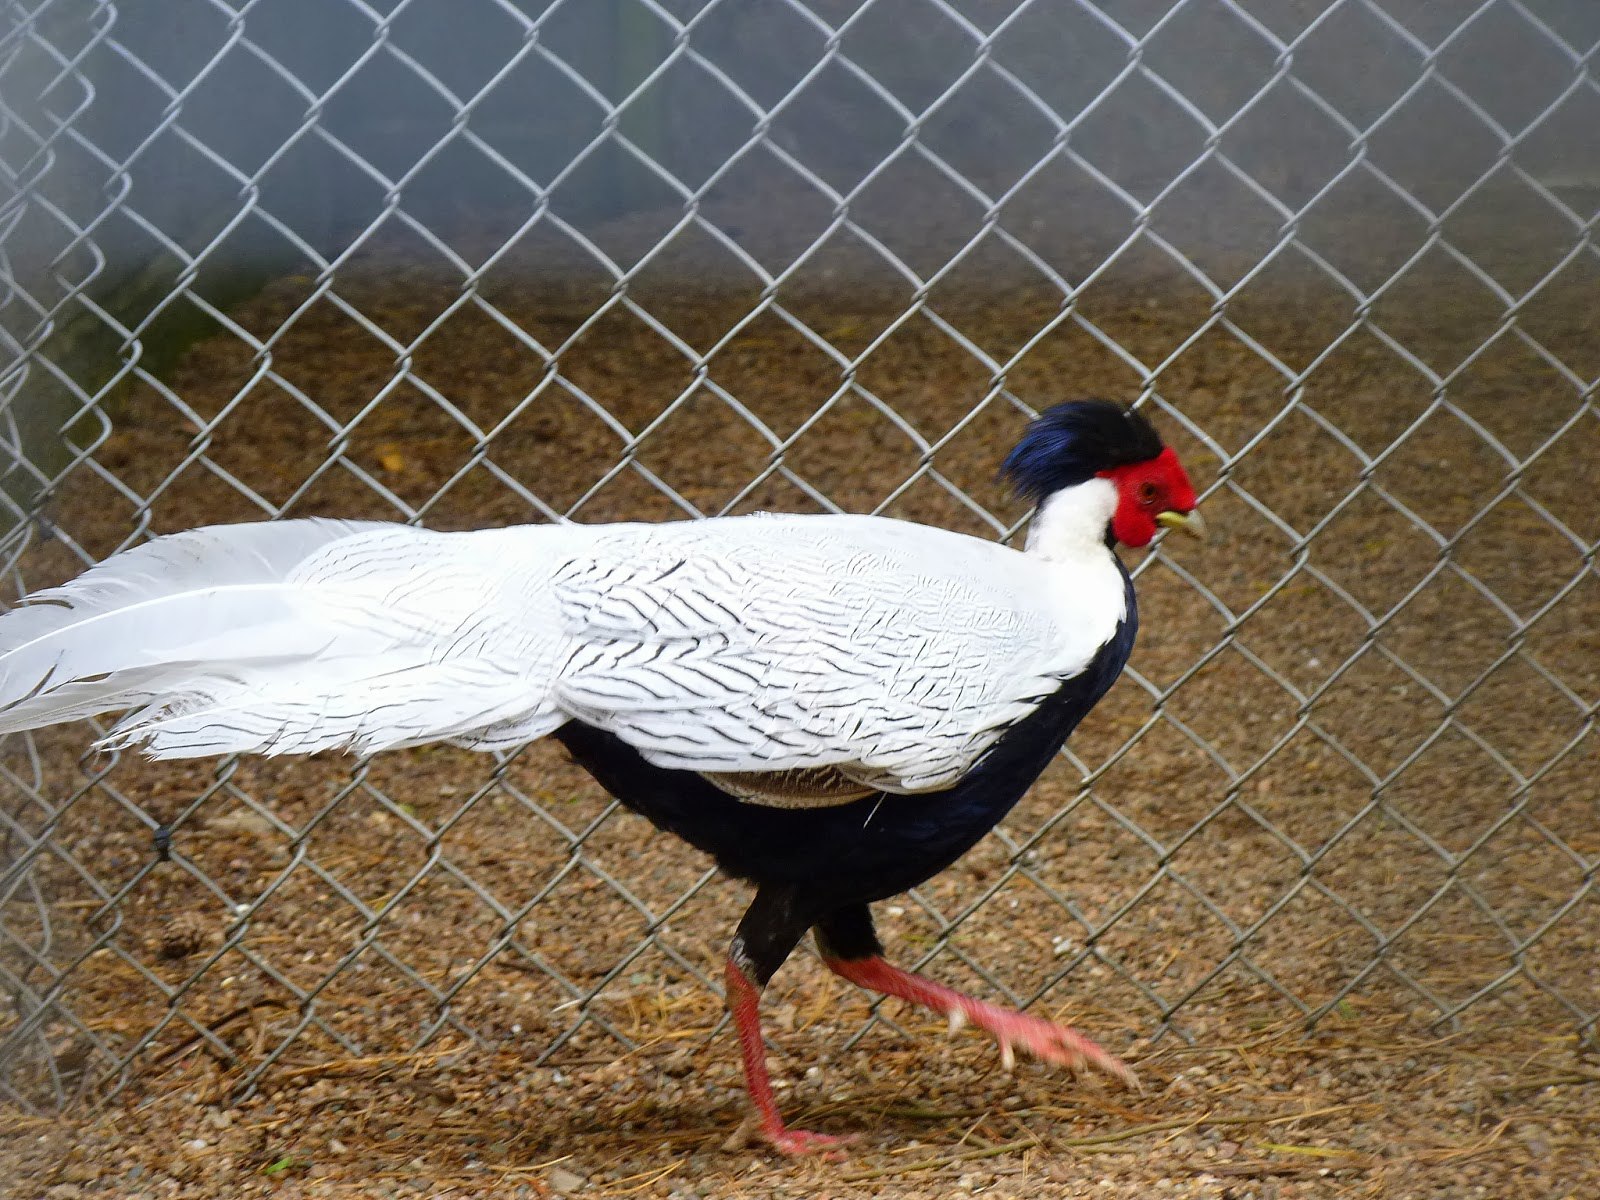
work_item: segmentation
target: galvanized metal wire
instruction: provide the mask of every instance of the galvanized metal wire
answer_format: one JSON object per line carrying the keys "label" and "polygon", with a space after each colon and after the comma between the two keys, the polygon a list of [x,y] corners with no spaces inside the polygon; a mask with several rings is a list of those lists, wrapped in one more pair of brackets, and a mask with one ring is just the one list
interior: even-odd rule
{"label": "galvanized metal wire", "polygon": [[[45,539],[95,557],[47,518],[51,494],[88,479],[131,505],[124,545],[147,535],[151,507],[184,471],[201,470],[275,518],[333,472],[355,475],[402,520],[425,522],[461,478],[484,471],[548,520],[577,517],[620,476],[640,478],[688,517],[707,515],[640,456],[649,437],[707,391],[754,430],[766,450],[727,510],[777,478],[826,510],[839,506],[789,464],[791,450],[841,403],[864,402],[914,447],[918,458],[878,507],[931,484],[1001,537],[1016,532],[937,465],[992,404],[1027,410],[1007,381],[1030,352],[1063,328],[1082,332],[1140,380],[1138,395],[1221,463],[1214,490],[1256,515],[1291,545],[1278,576],[1242,610],[1171,555],[1160,561],[1216,614],[1224,633],[1175,680],[1136,679],[1152,702],[1142,726],[1103,762],[1072,761],[1084,785],[1058,815],[1024,835],[999,829],[1010,865],[957,909],[912,897],[940,932],[923,960],[951,959],[1021,1005],[1086,967],[1099,967],[1144,998],[1156,1025],[1179,1023],[1183,1008],[1218,979],[1242,972],[1315,1021],[1382,976],[1447,1021],[1519,980],[1542,990],[1592,1034],[1600,996],[1553,983],[1528,967],[1528,951],[1595,898],[1596,855],[1537,822],[1530,795],[1592,736],[1594,704],[1525,649],[1524,634],[1593,576],[1595,545],[1521,486],[1530,467],[1595,413],[1595,381],[1544,343],[1521,314],[1547,281],[1597,258],[1592,179],[1563,179],[1526,161],[1525,150],[1600,97],[1600,30],[1576,7],[1495,0],[1422,15],[1398,0],[1172,3],[1145,12],[1104,0],[732,3],[644,0],[589,5],[482,0],[449,19],[498,29],[499,59],[474,75],[406,33],[408,21],[437,18],[444,0],[339,0],[281,18],[353,22],[359,51],[326,60],[260,31],[284,5],[261,0],[196,0],[181,6],[195,36],[101,0],[11,0],[0,7],[0,407],[4,416],[5,570],[18,596],[28,591],[27,555]],[[16,738],[0,765],[0,982],[11,1008],[0,1019],[0,1093],[28,1107],[58,1107],[94,1085],[113,1092],[179,1032],[231,1055],[215,1024],[185,1003],[195,989],[246,966],[277,987],[288,1014],[237,1081],[244,1092],[310,1032],[354,1055],[363,1049],[318,999],[347,973],[377,964],[427,997],[415,1038],[487,1036],[459,1014],[457,1000],[489,964],[506,956],[553,984],[570,1019],[538,1051],[547,1058],[586,1025],[629,1040],[593,1001],[649,953],[710,988],[717,986],[666,932],[714,879],[708,870],[668,899],[647,898],[586,846],[618,811],[614,804],[579,823],[517,786],[508,755],[439,823],[424,823],[361,768],[304,823],[290,825],[224,767],[164,823],[117,787],[117,755],[85,759],[67,787],[31,738]],[[480,424],[409,367],[420,347],[460,311],[487,316],[544,366],[543,378],[494,427]],[[1505,464],[1504,488],[1448,536],[1384,485],[1382,467],[1440,413],[1473,430]],[[350,451],[354,428],[403,381],[451,416],[476,448],[427,502],[408,502]],[[1512,628],[1501,655],[1464,687],[1447,692],[1380,638],[1412,598],[1448,576],[1494,607]],[[933,439],[860,381],[869,358],[914,321],[928,323],[980,367],[990,383],[967,417]],[[563,359],[605,320],[627,314],[681,356],[690,382],[645,427],[631,429],[563,372]],[[1433,399],[1385,449],[1373,452],[1306,396],[1307,381],[1355,336],[1373,339],[1423,380]],[[1159,361],[1130,351],[1078,304],[1136,243],[1209,299],[1210,313]],[[799,427],[784,435],[712,375],[713,360],[759,321],[777,321],[832,364],[838,385]],[[1222,333],[1248,347],[1279,379],[1285,403],[1240,446],[1226,447],[1161,386],[1164,372],[1205,339]],[[1447,736],[1470,740],[1509,780],[1505,806],[1466,848],[1449,848],[1385,799],[1395,782]],[[1146,830],[1097,785],[1159,728],[1185,737],[1225,779],[1214,810],[1175,843]],[[492,457],[504,429],[557,394],[582,406],[620,445],[614,464],[571,503],[556,504]],[[270,498],[208,455],[215,434],[264,381],[326,429],[326,461],[287,498]],[[1324,879],[1323,860],[1374,813],[1398,824],[1443,864],[1446,882],[1399,925],[1380,925]],[[1503,317],[1474,353],[1442,371],[1374,314],[1426,256],[1441,256],[1497,300]],[[1392,766],[1371,765],[1318,722],[1317,703],[1375,654],[1445,709],[1436,729]],[[1344,512],[1374,497],[1407,516],[1438,554],[1399,604],[1369,608],[1310,554]],[[1455,399],[1454,384],[1505,337],[1564,379],[1576,400],[1570,416],[1531,453],[1513,453]],[[335,415],[278,369],[278,349],[314,305],[330,306],[393,356],[394,371],[355,420]],[[1535,613],[1513,609],[1454,550],[1513,494],[1572,546],[1580,565]],[[530,230],[559,237],[610,289],[556,341],[541,341],[487,297],[485,283]],[[1233,762],[1164,705],[1226,655],[1239,655],[1288,698],[1297,714],[1263,755]],[[1292,421],[1308,420],[1360,463],[1360,479],[1309,528],[1296,528],[1232,473]],[[1237,919],[1181,867],[1181,850],[1223,813],[1245,813],[1298,862],[1298,880],[1250,920]],[[1311,735],[1365,781],[1366,802],[1322,845],[1302,845],[1249,799],[1284,747]],[[786,300],[787,290],[839,239],[849,239],[907,294],[903,309],[860,349],[845,351]],[[693,346],[638,294],[640,278],[687,236],[717,248],[758,297],[714,345]],[[1338,597],[1366,628],[1359,648],[1312,687],[1297,683],[1235,635],[1246,621],[1305,584]],[[579,981],[523,940],[518,929],[559,887],[591,878],[642,921],[645,934],[596,978]],[[1350,326],[1310,362],[1287,362],[1235,318],[1232,305],[1283,260],[1313,271],[1351,302]],[[1452,220],[1490,186],[1510,182],[1546,204],[1566,248],[1531,284],[1511,288],[1448,234]],[[1153,865],[1144,884],[1112,912],[1091,916],[1035,865],[1035,852],[1058,828],[1092,810],[1145,849]],[[1460,718],[1461,707],[1509,662],[1532,670],[1582,717],[1564,749],[1530,772]],[[344,292],[352,262],[382,231],[400,229],[458,276],[456,297],[406,339]],[[1050,899],[1072,930],[1042,986],[1019,995],[952,936],[1021,881]],[[985,248],[1000,247],[1061,304],[1007,354],[974,340],[933,298]],[[501,896],[450,857],[448,834],[491,798],[510,803],[567,847],[567,863],[529,896]],[[1228,950],[1171,996],[1109,949],[1105,936],[1170,887],[1224,929]],[[153,871],[185,871],[224,917],[224,933],[175,984],[125,937],[125,906]],[[1308,896],[1332,906],[1371,941],[1368,965],[1313,1001],[1257,958],[1261,933]],[[1536,827],[1581,879],[1531,930],[1507,922],[1467,875],[1473,856],[1513,822]],[[202,416],[151,361],[145,343],[163,316],[187,305],[249,350],[254,372],[219,414]],[[1353,182],[1379,192],[1426,228],[1393,268],[1361,280],[1304,235],[1305,215]],[[442,160],[465,147],[522,197],[524,216],[487,255],[470,258],[413,198]],[[1503,972],[1464,995],[1441,995],[1390,952],[1442,902],[1463,896],[1497,928]],[[1266,211],[1277,231],[1230,282],[1204,267],[1153,216],[1204,176]],[[1008,208],[1049,170],[1065,165],[1092,184],[1111,237],[1098,264],[1073,275],[1008,221]],[[359,916],[360,931],[315,985],[293,978],[251,937],[256,925],[308,878]],[[334,815],[359,802],[418,838],[424,861],[381,904],[362,897],[312,847]],[[757,159],[830,214],[780,264],[755,253],[707,210]],[[441,986],[392,945],[394,924],[414,893],[445,876],[493,914],[498,934],[458,949],[466,964]],[[865,197],[910,163],[968,206],[959,238],[930,267],[859,216]],[[312,275],[302,302],[271,332],[245,327],[203,284],[252,229]],[[250,814],[285,853],[269,887],[244,893],[187,857],[169,831],[219,797]],[[154,489],[136,489],[98,453],[118,426],[116,395],[133,383],[162,397],[197,429],[188,454]],[[614,254],[562,200],[605,161],[646,180],[676,215],[632,261]],[[1336,162],[1295,198],[1235,154],[1236,138],[1300,105],[1344,142]],[[1021,165],[980,179],[936,133],[952,106],[977,85],[1039,124],[1038,147],[1003,146]],[[1442,203],[1373,151],[1427,95],[1437,106],[1430,141],[1469,130],[1489,145]],[[895,133],[859,171],[834,170],[785,130],[827,89],[846,89]],[[505,151],[481,114],[534,67],[570,141],[546,174]],[[378,196],[329,229],[265,196],[282,164],[314,149]],[[1461,47],[1509,29],[1545,64],[1551,83],[1516,114],[1452,66]],[[252,153],[196,129],[211,88],[245,63],[286,95]],[[664,150],[662,88],[684,76],[717,95],[730,134],[694,172]],[[91,796],[150,831],[148,858],[114,877],[96,872],[59,828]],[[72,985],[113,960],[162,1004],[138,1037],[112,1037],[72,1007]],[[1146,110],[1188,130],[1200,151],[1152,183],[1085,143],[1096,122],[1126,118],[1129,144],[1151,133]],[[1348,28],[1391,55],[1400,80],[1363,109],[1304,65]],[[1026,43],[1042,27],[1115,49],[1092,94],[1068,102],[1044,84]],[[445,116],[359,137],[329,115],[378,63],[406,88],[405,113],[425,103]],[[1209,92],[1177,69],[1172,40],[1196,36],[1186,22],[1256,56]],[[158,155],[183,155],[219,208],[190,210],[150,178]],[[783,37],[815,43],[811,60],[766,80],[762,21],[782,21]],[[937,44],[942,73],[884,66],[880,21],[900,22],[910,62]],[[570,25],[589,20],[601,54],[578,53]],[[64,936],[60,879],[72,881],[72,936]],[[144,98],[117,121],[106,113],[133,94]],[[850,121],[827,128],[851,145]]]}

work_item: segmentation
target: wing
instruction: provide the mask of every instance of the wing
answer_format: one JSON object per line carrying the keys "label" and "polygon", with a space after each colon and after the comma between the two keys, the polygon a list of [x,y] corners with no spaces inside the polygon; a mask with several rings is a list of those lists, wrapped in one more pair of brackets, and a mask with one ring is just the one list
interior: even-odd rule
{"label": "wing", "polygon": [[[552,698],[567,713],[617,734],[657,765],[735,777],[729,790],[746,795],[748,775],[829,769],[862,787],[903,792],[933,791],[960,778],[1002,733],[1091,660],[1123,615],[1122,581],[1108,557],[1109,587],[1094,579],[1079,581],[1088,598],[1060,594],[1077,586],[1034,559],[978,539],[882,518],[740,518],[672,527],[673,536],[630,529],[603,538],[559,569],[551,585],[570,648],[555,673]],[[820,787],[814,804],[852,798],[861,788]]]}

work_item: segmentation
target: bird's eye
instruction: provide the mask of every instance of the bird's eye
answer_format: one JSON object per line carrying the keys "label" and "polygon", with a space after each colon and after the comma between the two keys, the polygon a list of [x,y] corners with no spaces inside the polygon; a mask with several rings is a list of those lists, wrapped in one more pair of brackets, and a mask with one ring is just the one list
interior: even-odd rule
{"label": "bird's eye", "polygon": [[1137,500],[1143,505],[1149,505],[1155,502],[1158,496],[1158,488],[1154,482],[1147,480],[1139,483],[1136,489]]}

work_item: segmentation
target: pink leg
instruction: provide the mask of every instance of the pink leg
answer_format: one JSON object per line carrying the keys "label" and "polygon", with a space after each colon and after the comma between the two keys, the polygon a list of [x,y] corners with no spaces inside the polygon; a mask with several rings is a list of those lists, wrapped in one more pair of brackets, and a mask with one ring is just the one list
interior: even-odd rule
{"label": "pink leg", "polygon": [[975,999],[963,993],[897,967],[877,956],[861,959],[824,959],[833,972],[861,987],[894,996],[948,1017],[952,1032],[969,1022],[993,1035],[1000,1044],[1003,1065],[1009,1070],[1015,1062],[1015,1047],[1019,1046],[1042,1060],[1075,1068],[1088,1064],[1113,1075],[1129,1087],[1138,1087],[1132,1071],[1120,1060],[1071,1028]]}
{"label": "pink leg", "polygon": [[748,1092],[755,1110],[758,1131],[761,1137],[785,1154],[796,1155],[815,1153],[848,1142],[851,1138],[788,1129],[781,1118],[770,1082],[758,1011],[760,991],[730,956],[725,967],[727,1001],[737,1029]]}

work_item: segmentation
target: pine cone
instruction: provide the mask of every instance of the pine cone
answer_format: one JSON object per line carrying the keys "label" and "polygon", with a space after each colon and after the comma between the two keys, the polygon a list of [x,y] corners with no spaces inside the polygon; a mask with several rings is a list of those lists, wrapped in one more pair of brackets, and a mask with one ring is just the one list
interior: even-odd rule
{"label": "pine cone", "polygon": [[160,957],[166,960],[175,960],[185,958],[202,950],[210,940],[210,926],[199,913],[190,911],[178,914],[169,921],[159,936],[157,949]]}

